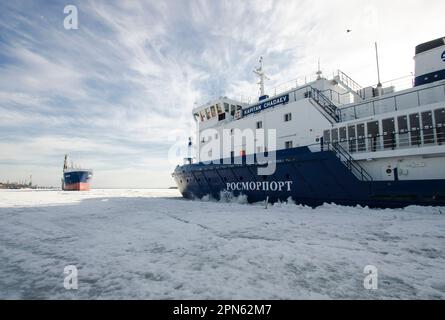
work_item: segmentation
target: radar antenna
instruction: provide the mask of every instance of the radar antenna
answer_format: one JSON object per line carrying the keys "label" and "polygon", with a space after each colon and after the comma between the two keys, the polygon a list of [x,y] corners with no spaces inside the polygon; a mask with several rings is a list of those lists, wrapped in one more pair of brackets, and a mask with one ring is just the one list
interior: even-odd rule
{"label": "radar antenna", "polygon": [[263,57],[261,56],[259,60],[259,67],[255,68],[253,71],[259,78],[258,85],[259,83],[260,89],[260,96],[264,96],[265,94],[264,84],[265,80],[269,80],[269,79],[265,74],[263,70]]}

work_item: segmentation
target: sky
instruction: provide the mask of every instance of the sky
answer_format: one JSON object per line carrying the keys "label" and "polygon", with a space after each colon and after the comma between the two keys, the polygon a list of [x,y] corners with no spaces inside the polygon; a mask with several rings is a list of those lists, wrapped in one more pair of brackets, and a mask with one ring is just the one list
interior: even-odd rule
{"label": "sky", "polygon": [[[68,153],[75,163],[94,170],[93,188],[162,188],[175,186],[170,174],[181,161],[174,146],[185,145],[188,137],[194,135],[196,130],[191,111],[195,105],[220,96],[254,98],[258,96],[257,80],[252,71],[261,55],[269,78],[265,85],[268,90],[290,80],[312,75],[316,72],[318,60],[325,75],[330,76],[334,70],[341,69],[363,86],[377,84],[374,43],[378,41],[382,82],[409,75],[414,71],[414,46],[445,35],[445,0],[396,0],[392,1],[342,0],[295,0],[271,1],[267,0],[111,1],[0,1],[0,181],[21,181],[33,176],[33,183],[44,186],[59,186],[64,154]],[[75,5],[78,13],[78,29],[65,29],[64,21],[70,12],[64,13],[66,5]]]}

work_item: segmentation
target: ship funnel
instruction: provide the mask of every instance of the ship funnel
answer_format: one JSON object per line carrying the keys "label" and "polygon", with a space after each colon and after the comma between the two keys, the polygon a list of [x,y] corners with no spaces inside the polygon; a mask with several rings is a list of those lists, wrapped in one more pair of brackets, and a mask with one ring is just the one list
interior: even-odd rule
{"label": "ship funnel", "polygon": [[444,37],[421,44],[416,47],[415,64],[415,86],[426,84],[445,79],[445,37]]}

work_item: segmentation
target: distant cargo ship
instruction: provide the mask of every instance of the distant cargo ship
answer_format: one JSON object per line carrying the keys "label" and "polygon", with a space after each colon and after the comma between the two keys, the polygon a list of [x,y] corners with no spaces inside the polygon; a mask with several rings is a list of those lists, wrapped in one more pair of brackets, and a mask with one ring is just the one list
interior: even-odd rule
{"label": "distant cargo ship", "polygon": [[86,191],[90,190],[90,182],[92,178],[93,174],[92,170],[86,169],[75,168],[72,163],[70,167],[68,164],[68,155],[65,155],[63,170],[62,186],[62,190],[69,191]]}

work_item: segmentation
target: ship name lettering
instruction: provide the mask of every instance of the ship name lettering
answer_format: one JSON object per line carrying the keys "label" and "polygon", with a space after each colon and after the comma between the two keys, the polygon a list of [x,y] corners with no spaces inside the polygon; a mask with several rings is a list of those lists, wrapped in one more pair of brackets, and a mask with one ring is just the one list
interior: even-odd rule
{"label": "ship name lettering", "polygon": [[278,192],[285,191],[290,192],[293,181],[265,181],[261,182],[259,181],[255,182],[254,180],[250,182],[231,182],[226,183],[226,190],[229,191],[280,191]]}

